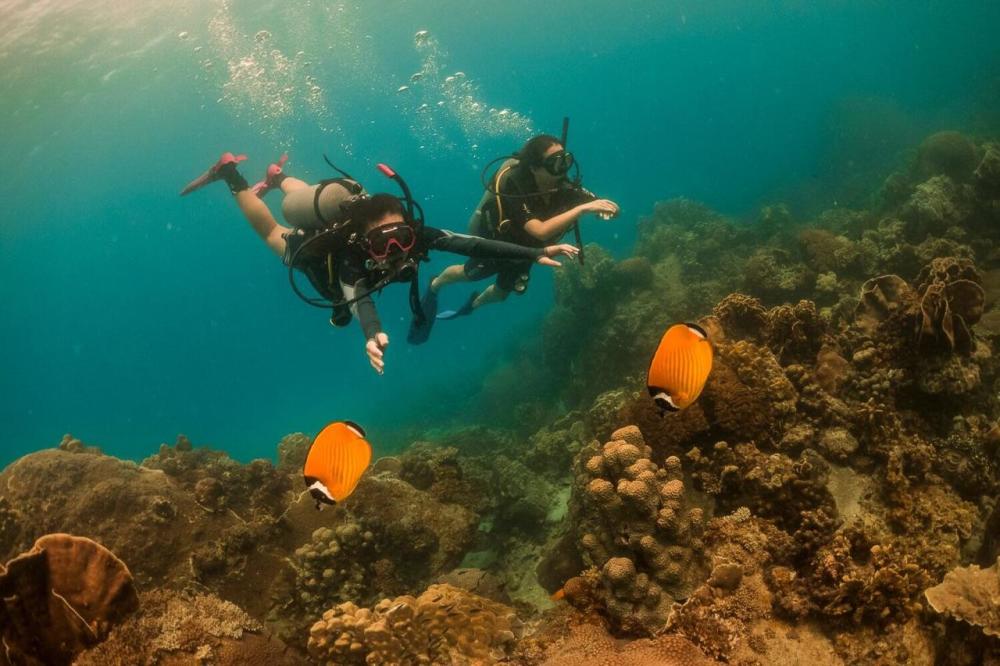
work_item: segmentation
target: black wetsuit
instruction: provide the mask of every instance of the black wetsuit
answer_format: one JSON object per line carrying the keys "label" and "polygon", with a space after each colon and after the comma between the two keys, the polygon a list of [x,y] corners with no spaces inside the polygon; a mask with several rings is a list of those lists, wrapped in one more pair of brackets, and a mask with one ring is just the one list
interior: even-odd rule
{"label": "black wetsuit", "polygon": [[[544,254],[542,247],[530,247],[507,242],[454,233],[425,226],[412,253],[419,255],[431,250],[444,251],[467,256],[479,261],[506,262],[529,266]],[[358,246],[349,246],[337,258],[338,274],[345,299],[350,300],[369,291],[382,278],[378,273],[366,268],[367,254]],[[373,300],[369,294],[352,304],[352,310],[359,320],[366,339],[370,339],[383,330]]]}
{"label": "black wetsuit", "polygon": [[[596,196],[584,189],[568,186],[546,195],[525,196],[539,189],[529,169],[515,166],[502,175],[496,189],[499,193],[499,207],[497,196],[490,196],[480,210],[485,219],[484,228],[494,230],[496,239],[527,247],[542,247],[554,243],[555,239],[544,240],[531,235],[525,228],[526,223],[531,219],[547,220],[581,204],[596,200]],[[525,291],[516,289],[517,283],[526,281],[533,262],[529,261],[513,261],[473,257],[465,265],[465,273],[470,280],[477,281],[496,275],[496,286],[505,291]]]}

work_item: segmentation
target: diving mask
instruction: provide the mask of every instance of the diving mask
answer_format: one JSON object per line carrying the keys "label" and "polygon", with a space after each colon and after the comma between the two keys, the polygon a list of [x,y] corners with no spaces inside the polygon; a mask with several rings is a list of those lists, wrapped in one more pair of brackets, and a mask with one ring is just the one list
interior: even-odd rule
{"label": "diving mask", "polygon": [[560,150],[544,158],[541,163],[541,167],[552,176],[565,176],[574,165],[574,157],[571,152],[564,150]]}
{"label": "diving mask", "polygon": [[368,254],[375,260],[381,262],[393,255],[403,255],[412,250],[416,243],[416,233],[411,225],[401,222],[374,228],[366,234]]}

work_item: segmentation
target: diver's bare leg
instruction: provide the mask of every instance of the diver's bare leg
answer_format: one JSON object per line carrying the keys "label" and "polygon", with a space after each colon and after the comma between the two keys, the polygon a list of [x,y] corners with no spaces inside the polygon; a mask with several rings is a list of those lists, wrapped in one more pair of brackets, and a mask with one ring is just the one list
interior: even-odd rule
{"label": "diver's bare leg", "polygon": [[468,281],[469,279],[465,272],[465,268],[463,264],[458,264],[447,267],[439,275],[432,279],[430,289],[436,293],[444,286],[454,283]]}
{"label": "diver's bare leg", "polygon": [[309,187],[310,185],[304,181],[287,175],[281,182],[280,187],[282,192],[286,194],[293,191]]}
{"label": "diver's bare leg", "polygon": [[511,292],[501,289],[494,284],[483,291],[473,302],[473,308],[476,309],[483,305],[501,302],[507,299]]}
{"label": "diver's bare leg", "polygon": [[249,189],[245,189],[234,194],[236,202],[243,214],[254,230],[277,255],[284,256],[286,244],[283,234],[289,230],[278,223],[265,203]]}

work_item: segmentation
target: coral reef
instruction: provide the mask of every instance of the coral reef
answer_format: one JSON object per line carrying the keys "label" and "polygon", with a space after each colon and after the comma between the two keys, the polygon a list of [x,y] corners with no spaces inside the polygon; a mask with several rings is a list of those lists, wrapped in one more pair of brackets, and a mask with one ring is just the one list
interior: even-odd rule
{"label": "coral reef", "polygon": [[545,649],[542,666],[628,666],[638,664],[656,664],[662,666],[708,666],[721,663],[709,658],[694,645],[682,637],[675,635],[665,635],[650,639],[642,639],[630,642],[623,646],[598,625],[586,623],[572,627],[566,635]]}
{"label": "coral reef", "polygon": [[5,602],[0,609],[0,632],[7,659],[16,664],[70,664],[80,652],[105,640],[113,627],[139,607],[138,597],[128,568],[109,550],[89,539],[63,534],[50,534],[39,539],[32,549],[0,567],[0,591]]}
{"label": "coral reef", "polygon": [[420,664],[456,664],[495,663],[512,651],[520,625],[515,614],[510,608],[446,584],[433,585],[417,597],[407,596],[382,600],[371,609],[361,608],[348,601],[328,610],[310,631],[309,652],[315,659],[338,664],[366,664],[392,666],[404,666]]}
{"label": "coral reef", "polygon": [[[13,560],[0,570],[0,627],[7,650],[0,663],[138,663],[633,664],[1000,664],[997,620],[1000,543],[1000,362],[993,353],[1000,336],[1000,144],[947,131],[932,135],[870,195],[868,209],[838,207],[805,216],[776,201],[745,220],[730,219],[686,198],[660,203],[639,222],[634,256],[618,258],[594,244],[587,247],[587,263],[555,274],[555,303],[537,336],[517,336],[468,411],[481,424],[406,431],[406,446],[377,461],[348,500],[320,513],[301,491],[301,468],[311,438],[298,432],[278,442],[276,460],[244,463],[180,437],[138,465],[115,459],[67,434],[56,448],[25,456],[0,473],[0,558]],[[662,417],[643,389],[649,351],[674,321],[698,321],[715,349],[713,369],[699,400],[681,412]],[[84,539],[42,535],[69,531],[107,546],[121,561]],[[127,562],[143,595],[139,612],[131,580],[121,562]]]}
{"label": "coral reef", "polygon": [[[148,469],[161,470],[192,492],[200,505],[210,511],[234,511],[247,519],[267,515],[278,516],[287,504],[287,494],[291,489],[289,474],[279,471],[267,460],[255,460],[246,465],[233,460],[224,452],[211,450],[205,447],[194,447],[187,437],[179,435],[173,447],[163,444],[157,454],[143,461],[142,466]],[[291,440],[287,437],[281,441],[287,447],[294,441],[301,443],[302,438],[296,437]],[[289,465],[288,458],[284,456],[285,465]]]}
{"label": "coral reef", "polygon": [[175,485],[163,472],[150,470],[105,455],[49,450],[23,457],[0,474],[0,491],[9,507],[15,507],[18,515],[31,518],[18,520],[17,537],[4,545],[6,549],[0,556],[10,557],[29,548],[37,538],[47,533],[68,532],[87,536],[103,544],[128,563],[140,583],[188,576],[189,568],[186,556],[197,544],[212,541],[216,535],[237,521],[230,514],[211,514],[198,506],[192,494]]}
{"label": "coral reef", "polygon": [[105,666],[109,664],[180,664],[203,663],[232,664],[265,664],[277,666],[293,666],[307,662],[280,642],[263,632],[263,627],[235,605],[210,595],[180,593],[168,591],[153,591],[142,595],[142,610],[112,632],[106,642],[82,654],[75,663],[79,666]]}
{"label": "coral reef", "polygon": [[931,607],[936,611],[980,628],[985,635],[1000,638],[1000,559],[990,568],[981,568],[976,565],[958,568],[947,574],[942,583],[925,591],[926,598]]}
{"label": "coral reef", "polygon": [[680,460],[675,457],[668,458],[661,467],[651,461],[652,450],[645,445],[639,429],[633,426],[617,430],[603,447],[593,444],[581,451],[582,468],[573,492],[578,514],[577,526],[579,545],[585,561],[599,571],[604,606],[614,622],[628,631],[653,634],[662,627],[672,599],[686,597],[700,575],[701,535],[705,520],[704,510],[687,501]]}

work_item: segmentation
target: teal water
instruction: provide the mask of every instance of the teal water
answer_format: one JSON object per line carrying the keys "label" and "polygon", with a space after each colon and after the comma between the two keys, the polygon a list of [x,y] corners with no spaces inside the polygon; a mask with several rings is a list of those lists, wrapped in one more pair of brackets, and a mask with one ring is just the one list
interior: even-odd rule
{"label": "teal water", "polygon": [[[6,205],[0,221],[0,463],[58,442],[65,431],[123,457],[142,458],[181,432],[244,459],[268,455],[285,432],[317,430],[330,420],[347,418],[366,425],[376,445],[397,430],[464,420],[481,383],[513,336],[531,336],[552,300],[550,272],[536,268],[529,294],[461,321],[439,323],[428,345],[407,347],[405,289],[396,286],[377,302],[391,340],[384,377],[369,370],[359,330],[333,330],[322,311],[305,306],[290,293],[285,270],[248,228],[221,184],[181,199],[177,191],[226,149],[249,154],[244,171],[251,183],[284,150],[292,156],[287,171],[308,180],[326,177],[323,151],[375,190],[384,188],[373,164],[388,161],[408,179],[434,226],[461,230],[480,194],[479,171],[491,157],[513,151],[535,131],[557,132],[563,115],[573,118],[569,144],[584,166],[585,185],[623,205],[618,221],[586,220],[584,235],[623,256],[631,251],[637,220],[659,200],[682,195],[749,219],[760,203],[785,198],[805,212],[865,195],[853,186],[890,167],[926,132],[947,127],[974,132],[997,121],[1000,4],[980,2],[548,2],[220,2],[136,3],[0,1],[7,28],[0,36],[0,198]],[[423,269],[425,280],[450,261],[441,255]],[[471,287],[447,291],[443,303],[459,303]]]}

